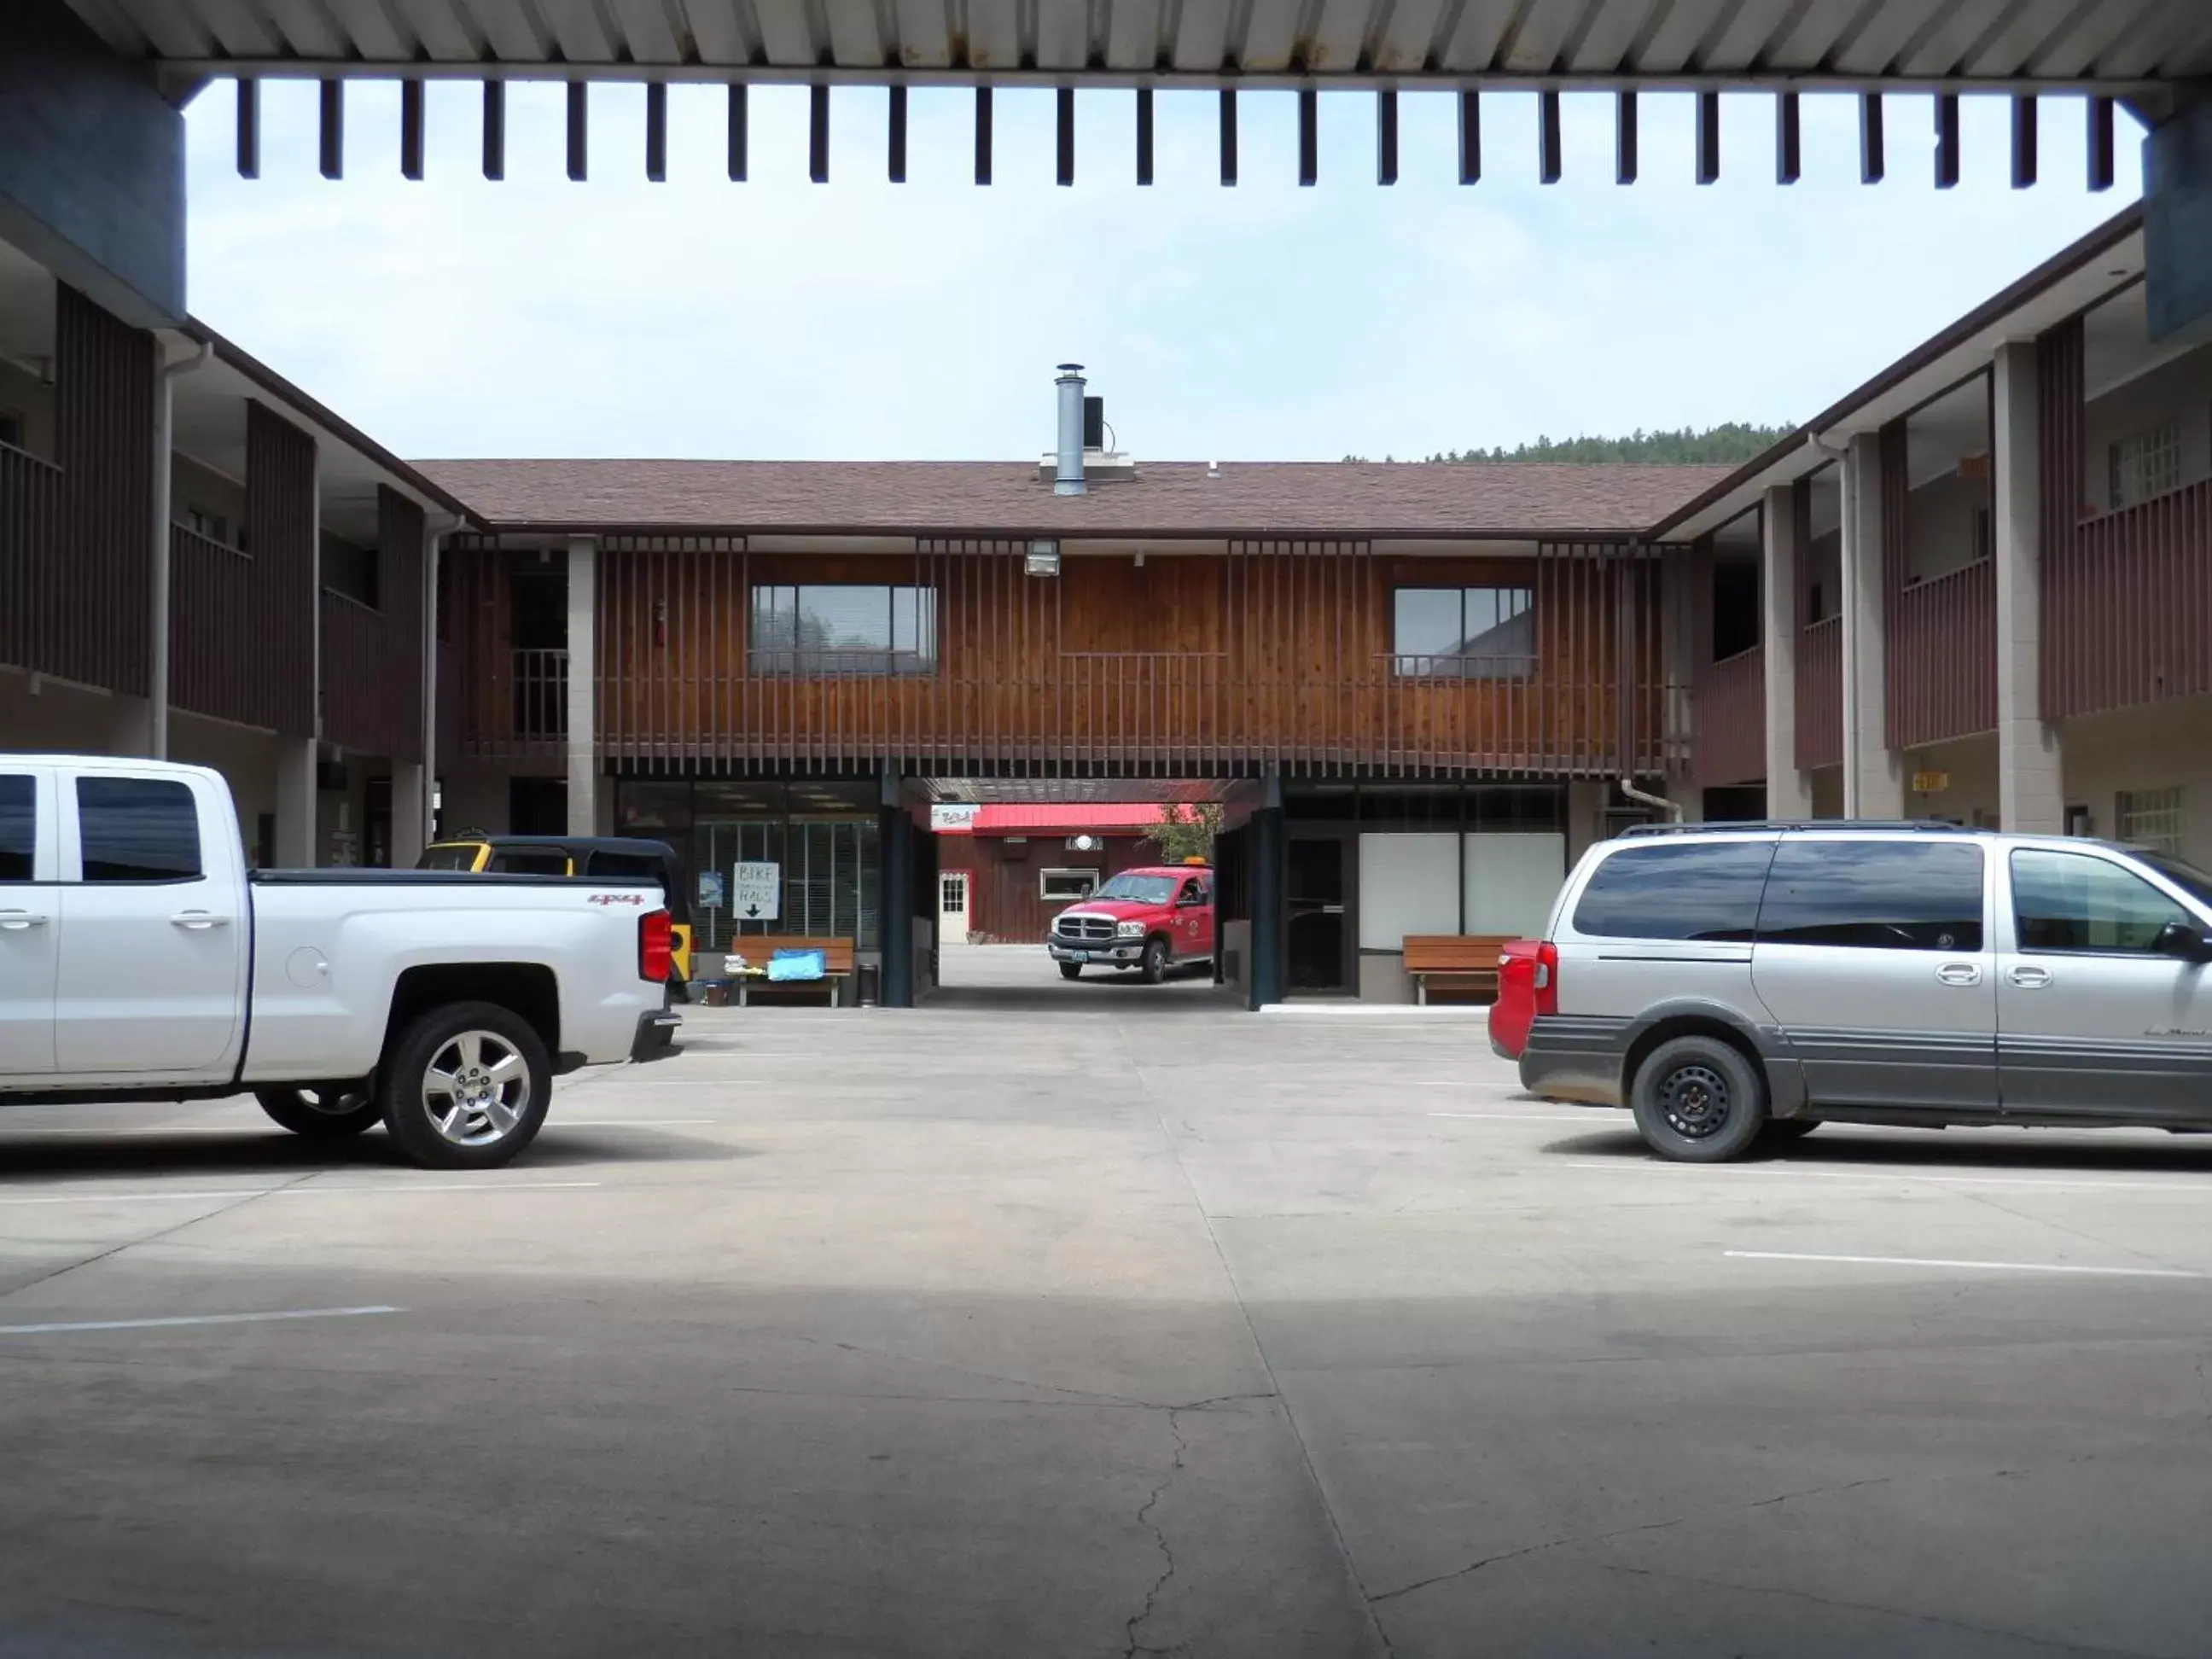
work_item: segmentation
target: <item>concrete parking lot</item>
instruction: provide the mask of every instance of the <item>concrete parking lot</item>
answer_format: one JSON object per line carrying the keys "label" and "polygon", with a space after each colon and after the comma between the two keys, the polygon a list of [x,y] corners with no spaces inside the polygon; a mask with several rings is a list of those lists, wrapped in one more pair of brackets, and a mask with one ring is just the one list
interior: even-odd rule
{"label": "concrete parking lot", "polygon": [[1613,1115],[1528,1101],[1465,1015],[1234,1012],[1200,987],[1021,985],[1011,957],[1000,1001],[974,986],[919,1012],[693,1010],[686,1053],[665,1064],[569,1080],[535,1153],[509,1170],[459,1177],[399,1167],[377,1134],[337,1155],[295,1142],[243,1107],[19,1109],[0,1120],[0,1653],[1024,1655],[2202,1654],[2212,1614],[2202,1548],[2212,1509],[2212,1144],[2157,1136],[1825,1129],[1779,1158],[1713,1170],[1656,1164]]}

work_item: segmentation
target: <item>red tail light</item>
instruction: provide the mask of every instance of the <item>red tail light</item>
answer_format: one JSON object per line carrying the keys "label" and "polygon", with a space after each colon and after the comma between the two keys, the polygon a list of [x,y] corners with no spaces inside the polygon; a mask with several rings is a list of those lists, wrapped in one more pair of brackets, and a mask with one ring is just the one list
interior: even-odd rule
{"label": "red tail light", "polygon": [[1534,980],[1535,1012],[1539,1016],[1556,1014],[1559,1011],[1559,955],[1556,945],[1553,942],[1546,941],[1540,944],[1536,954]]}
{"label": "red tail light", "polygon": [[673,936],[671,915],[666,909],[658,909],[643,915],[639,921],[638,947],[638,969],[640,979],[654,983],[665,983],[672,971]]}

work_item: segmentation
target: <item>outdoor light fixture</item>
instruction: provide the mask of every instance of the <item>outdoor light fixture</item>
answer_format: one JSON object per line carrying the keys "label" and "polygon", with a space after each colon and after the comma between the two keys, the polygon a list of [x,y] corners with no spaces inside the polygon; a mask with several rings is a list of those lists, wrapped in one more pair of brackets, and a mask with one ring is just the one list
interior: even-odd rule
{"label": "outdoor light fixture", "polygon": [[1036,540],[1030,544],[1025,562],[1025,571],[1029,575],[1037,577],[1054,577],[1060,572],[1060,558],[1057,542],[1050,540]]}

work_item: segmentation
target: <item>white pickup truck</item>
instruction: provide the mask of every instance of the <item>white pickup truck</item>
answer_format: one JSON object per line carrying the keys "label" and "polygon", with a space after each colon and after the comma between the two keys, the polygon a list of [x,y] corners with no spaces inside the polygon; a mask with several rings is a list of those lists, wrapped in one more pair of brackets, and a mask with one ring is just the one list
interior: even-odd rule
{"label": "white pickup truck", "polygon": [[547,1115],[552,1077],[579,1067],[665,1054],[678,1017],[667,1004],[671,922],[657,886],[620,880],[356,869],[247,872],[235,811],[224,781],[213,770],[158,762],[0,754],[0,1104],[185,1100],[252,1093],[272,1120],[304,1136],[339,1139],[381,1123],[408,1158],[428,1167],[489,1168],[507,1163],[529,1146]]}

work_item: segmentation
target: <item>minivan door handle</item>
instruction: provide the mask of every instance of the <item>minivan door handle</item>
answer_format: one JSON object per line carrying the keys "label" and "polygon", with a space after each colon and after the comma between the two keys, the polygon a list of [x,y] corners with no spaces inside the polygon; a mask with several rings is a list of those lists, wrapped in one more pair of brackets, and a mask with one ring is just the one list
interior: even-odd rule
{"label": "minivan door handle", "polygon": [[1957,986],[1972,986],[1978,984],[1982,978],[1982,970],[1978,964],[1969,963],[1946,963],[1936,969],[1936,978],[1944,984]]}
{"label": "minivan door handle", "polygon": [[2011,983],[2021,988],[2039,988],[2049,985],[2051,981],[2051,971],[2041,967],[2028,965],[2017,965],[2010,969],[2008,976]]}

